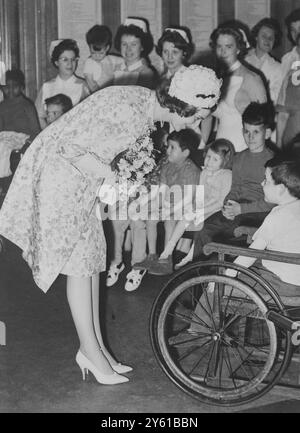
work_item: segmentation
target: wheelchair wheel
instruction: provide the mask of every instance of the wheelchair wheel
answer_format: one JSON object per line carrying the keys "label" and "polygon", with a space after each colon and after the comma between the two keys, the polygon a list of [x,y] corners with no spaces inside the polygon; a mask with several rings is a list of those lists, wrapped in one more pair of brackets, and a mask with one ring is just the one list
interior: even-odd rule
{"label": "wheelchair wheel", "polygon": [[[150,328],[152,346],[161,367],[175,385],[190,395],[206,403],[231,406],[242,404],[255,400],[270,390],[282,375],[289,361],[291,350],[289,335],[283,335],[275,328],[274,324],[265,318],[270,303],[280,310],[276,297],[273,299],[272,294],[268,293],[268,299],[255,291],[247,283],[220,274],[220,268],[233,267],[230,263],[220,266],[219,262],[208,265],[194,265],[171,280],[162,291],[156,300],[151,313]],[[254,274],[254,280],[261,280]],[[251,274],[250,270],[245,273]],[[283,349],[283,353],[278,349]]]}

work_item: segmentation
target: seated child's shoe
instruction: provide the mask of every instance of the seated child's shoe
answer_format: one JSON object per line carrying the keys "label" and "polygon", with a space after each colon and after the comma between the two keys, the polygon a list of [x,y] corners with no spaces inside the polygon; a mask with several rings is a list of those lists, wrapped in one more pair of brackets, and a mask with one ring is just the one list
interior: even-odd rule
{"label": "seated child's shoe", "polygon": [[125,269],[125,265],[122,263],[121,263],[117,265],[114,264],[110,266],[107,276],[106,282],[106,286],[109,287],[113,286],[118,280],[119,276],[120,273]]}
{"label": "seated child's shoe", "polygon": [[184,252],[179,250],[175,250],[173,255],[174,257],[174,265],[177,265],[179,263],[186,257],[187,253]]}
{"label": "seated child's shoe", "polygon": [[147,271],[145,270],[140,270],[132,269],[127,275],[127,281],[125,285],[124,289],[129,292],[134,291],[139,287],[143,278]]}
{"label": "seated child's shoe", "polygon": [[149,274],[154,275],[169,275],[173,273],[173,266],[172,257],[171,255],[167,257],[169,258],[164,259],[160,259],[155,262],[154,261],[148,269]]}
{"label": "seated child's shoe", "polygon": [[154,261],[157,261],[158,257],[158,255],[156,254],[149,254],[144,260],[140,262],[133,265],[133,269],[135,270],[139,270],[148,269]]}

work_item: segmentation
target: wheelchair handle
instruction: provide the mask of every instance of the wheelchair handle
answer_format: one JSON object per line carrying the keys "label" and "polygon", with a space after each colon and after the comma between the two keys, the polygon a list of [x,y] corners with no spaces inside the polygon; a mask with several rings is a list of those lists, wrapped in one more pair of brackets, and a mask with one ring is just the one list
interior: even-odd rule
{"label": "wheelchair handle", "polygon": [[215,252],[221,255],[241,256],[252,257],[259,259],[282,262],[287,263],[300,265],[300,254],[287,253],[283,252],[266,250],[259,250],[251,248],[247,248],[237,247],[230,245],[219,243],[212,242],[204,245],[203,251],[205,255],[209,255]]}

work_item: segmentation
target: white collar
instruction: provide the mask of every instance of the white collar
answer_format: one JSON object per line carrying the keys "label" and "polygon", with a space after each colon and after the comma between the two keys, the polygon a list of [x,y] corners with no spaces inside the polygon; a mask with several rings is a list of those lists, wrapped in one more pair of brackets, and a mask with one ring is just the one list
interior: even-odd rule
{"label": "white collar", "polygon": [[241,66],[241,63],[238,59],[229,69],[230,72],[234,72],[235,71]]}
{"label": "white collar", "polygon": [[299,59],[300,55],[297,49],[297,46],[295,46],[290,52],[291,56],[294,58]]}
{"label": "white collar", "polygon": [[66,80],[64,80],[58,75],[57,74],[56,80],[62,83],[66,83],[64,84],[68,83],[68,84],[76,81],[76,78],[74,74],[71,77]]}
{"label": "white collar", "polygon": [[127,64],[122,65],[122,70],[126,70],[130,72],[132,72],[139,68],[143,66],[143,60],[141,59],[139,60],[133,64],[128,66],[125,65]]}
{"label": "white collar", "polygon": [[[187,67],[183,65],[180,66],[180,67],[175,73],[179,71],[187,69]],[[168,78],[172,78],[174,74],[172,75],[168,69],[166,76]]]}

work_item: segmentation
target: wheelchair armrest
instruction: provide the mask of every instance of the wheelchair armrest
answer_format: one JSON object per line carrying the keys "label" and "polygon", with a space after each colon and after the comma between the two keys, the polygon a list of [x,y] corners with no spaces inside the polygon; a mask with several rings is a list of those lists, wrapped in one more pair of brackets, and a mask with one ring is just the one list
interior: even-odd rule
{"label": "wheelchair armrest", "polygon": [[247,235],[248,237],[252,237],[253,235],[258,229],[257,227],[239,226],[234,231],[234,235],[235,237],[239,237],[243,235]]}
{"label": "wheelchair armrest", "polygon": [[300,265],[300,254],[287,253],[283,252],[275,251],[260,250],[248,248],[237,247],[220,243],[216,243],[212,242],[205,245],[203,250],[205,255],[209,255],[215,252],[219,254],[234,256],[240,256],[253,257],[259,259],[274,261],[282,262],[292,264],[296,264]]}

